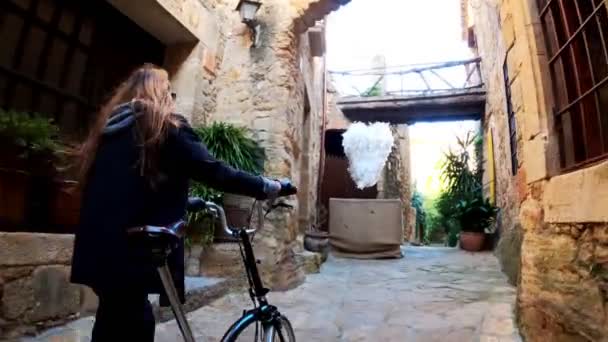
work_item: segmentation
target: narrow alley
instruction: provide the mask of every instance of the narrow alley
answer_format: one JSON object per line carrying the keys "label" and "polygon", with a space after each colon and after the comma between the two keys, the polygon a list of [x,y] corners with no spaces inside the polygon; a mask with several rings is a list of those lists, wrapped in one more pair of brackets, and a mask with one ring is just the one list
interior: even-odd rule
{"label": "narrow alley", "polygon": [[[323,265],[321,273],[309,276],[304,284],[291,291],[270,293],[269,298],[271,304],[275,305],[291,319],[298,341],[425,341],[520,341],[513,321],[513,310],[515,299],[515,289],[507,284],[506,278],[500,271],[495,257],[489,253],[467,253],[458,249],[434,247],[405,247],[405,258],[397,260],[380,260],[370,261],[331,258]],[[243,310],[252,306],[245,292],[230,294],[188,315],[195,333],[201,342],[204,335],[210,342],[219,341],[231,322],[240,316]],[[27,342],[75,341],[84,342],[89,341],[93,318],[89,317]],[[156,342],[181,341],[175,320],[158,325]]]}
{"label": "narrow alley", "polygon": [[[495,257],[491,253],[472,254],[456,249],[427,247],[423,248],[409,247],[405,249],[405,258],[397,260],[357,260],[332,258],[322,266],[322,273],[309,276],[305,284],[291,291],[269,294],[270,303],[279,307],[292,321],[298,341],[394,341],[423,342],[444,341],[519,341],[514,326],[512,311],[515,299],[515,289],[507,284],[506,278],[500,271]],[[247,293],[229,295],[190,315],[196,334],[206,336],[210,342],[219,341],[230,322],[239,317],[243,309],[251,307]],[[172,322],[158,326],[157,337],[158,342],[167,342],[180,340],[176,322]]]}

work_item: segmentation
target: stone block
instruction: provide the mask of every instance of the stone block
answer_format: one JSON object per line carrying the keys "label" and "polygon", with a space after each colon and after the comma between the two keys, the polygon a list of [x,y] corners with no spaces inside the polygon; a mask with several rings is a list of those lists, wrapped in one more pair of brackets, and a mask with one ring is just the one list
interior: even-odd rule
{"label": "stone block", "polygon": [[524,101],[524,97],[523,93],[522,84],[519,78],[512,81],[510,86],[511,92],[511,101],[513,108],[512,108],[514,112],[520,114],[519,117],[525,110]]}
{"label": "stone block", "polygon": [[523,241],[523,234],[521,226],[517,225],[513,227],[505,227],[504,231],[501,232],[501,236],[496,248],[495,251],[501,265],[502,271],[506,274],[511,285],[516,286],[518,282],[519,278],[521,259],[521,249]]}
{"label": "stone block", "polygon": [[79,312],[81,316],[84,316],[92,314],[96,312],[98,305],[98,298],[91,288],[85,286],[81,286],[80,291],[80,308]]}
{"label": "stone block", "polygon": [[515,44],[508,52],[505,58],[507,64],[509,81],[514,82],[519,76],[521,72],[522,64],[522,57],[520,54],[520,50],[523,46],[520,44]]}
{"label": "stone block", "polygon": [[[519,308],[519,320],[526,339],[534,341],[541,340],[539,336],[548,333],[563,334],[563,328],[573,334],[583,336],[592,336],[591,340],[601,341],[608,333],[606,328],[603,303],[604,299],[601,290],[601,281],[588,273],[588,265],[574,262],[580,253],[581,247],[574,238],[564,234],[558,235],[544,233],[526,232],[524,244],[522,251],[522,278],[520,283]],[[563,337],[547,338],[546,341],[573,341],[584,340],[575,338],[567,339]],[[550,322],[556,326],[546,326]]]}
{"label": "stone block", "polygon": [[546,178],[548,174],[547,169],[546,155],[547,143],[544,136],[538,136],[531,140],[523,140],[523,166],[525,169],[527,181],[530,184]]}
{"label": "stone block", "polygon": [[507,13],[502,20],[502,34],[504,41],[506,47],[508,48],[514,44],[515,44],[515,32],[513,24],[513,17],[511,13]]}
{"label": "stone block", "polygon": [[0,311],[3,318],[10,320],[14,320],[19,318],[25,314],[27,310],[31,308],[34,304],[34,292],[32,278],[22,278],[5,284],[2,290],[2,295],[0,305]]}
{"label": "stone block", "polygon": [[542,227],[543,221],[543,209],[541,203],[531,198],[529,198],[521,204],[520,211],[520,220],[522,228],[526,231],[536,230]]}
{"label": "stone block", "polygon": [[74,235],[27,233],[0,233],[0,266],[26,266],[56,264],[62,264],[67,265],[71,263]]}
{"label": "stone block", "polygon": [[214,277],[218,276],[227,277],[241,273],[243,268],[240,254],[238,244],[234,243],[216,243],[206,249],[200,259],[200,269],[199,274],[210,277]]}
{"label": "stone block", "polygon": [[573,172],[557,176],[550,179],[546,187],[544,204],[545,218],[547,222],[560,223],[593,222],[608,222],[608,210],[606,210],[606,203],[608,203],[608,162],[604,162],[597,165]]}
{"label": "stone block", "polygon": [[202,64],[205,71],[214,76],[216,75],[216,54],[214,53],[209,49],[205,49],[203,53],[203,62]]}
{"label": "stone block", "polygon": [[0,285],[14,281],[14,280],[26,277],[30,275],[34,269],[34,267],[28,266],[21,266],[19,267],[8,267],[0,268]]}
{"label": "stone block", "polygon": [[299,266],[303,269],[305,273],[310,274],[315,273],[319,273],[322,262],[322,256],[320,253],[316,253],[307,251],[296,252],[296,261]]}
{"label": "stone block", "polygon": [[80,287],[70,283],[70,268],[65,266],[46,266],[38,268],[32,273],[31,284],[33,290],[34,306],[28,315],[28,320],[32,322],[43,321],[51,319],[66,318],[79,312],[80,306]]}

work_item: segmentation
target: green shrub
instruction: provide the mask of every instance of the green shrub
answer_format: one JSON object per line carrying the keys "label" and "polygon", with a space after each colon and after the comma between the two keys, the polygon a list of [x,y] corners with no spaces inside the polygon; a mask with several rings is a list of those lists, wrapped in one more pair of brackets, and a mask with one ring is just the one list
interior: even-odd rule
{"label": "green shrub", "polygon": [[21,149],[23,153],[22,157],[28,157],[33,154],[54,154],[60,147],[58,138],[59,132],[58,126],[54,124],[53,120],[39,114],[13,111],[5,111],[0,109],[0,141],[4,144],[8,144]]}
{"label": "green shrub", "polygon": [[[234,168],[257,174],[261,173],[264,169],[264,164],[265,156],[264,151],[255,140],[248,137],[246,129],[226,123],[218,122],[207,126],[196,127],[195,131],[207,147],[209,151],[215,158],[224,162]],[[206,244],[210,244],[213,240],[215,222],[206,212],[190,213],[187,219],[192,233],[189,237],[189,242],[196,240],[197,243]],[[189,195],[195,197],[200,197],[207,201],[211,201],[221,205],[224,194],[198,182],[192,182]]]}

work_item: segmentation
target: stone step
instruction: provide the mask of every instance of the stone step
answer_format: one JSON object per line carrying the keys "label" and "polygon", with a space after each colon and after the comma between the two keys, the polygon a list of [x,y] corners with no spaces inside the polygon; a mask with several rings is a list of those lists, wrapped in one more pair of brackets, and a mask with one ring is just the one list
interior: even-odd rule
{"label": "stone step", "polygon": [[[234,286],[232,281],[222,278],[200,277],[186,277],[186,302],[183,308],[188,312],[192,312],[204,306],[228,293]],[[94,323],[94,316],[82,318],[64,325],[50,329],[42,333],[35,337],[28,337],[12,341],[14,342],[79,342],[90,341],[92,328]],[[157,321],[164,322],[174,318],[170,307],[159,307],[159,295],[150,295],[150,299]]]}
{"label": "stone step", "polygon": [[[196,310],[225,295],[232,287],[229,280],[223,278],[201,277],[186,277],[185,281],[186,291],[186,302],[184,305],[185,312],[191,312]],[[159,295],[151,295],[150,299],[157,321],[163,322],[173,319],[174,317],[170,307],[159,307]]]}

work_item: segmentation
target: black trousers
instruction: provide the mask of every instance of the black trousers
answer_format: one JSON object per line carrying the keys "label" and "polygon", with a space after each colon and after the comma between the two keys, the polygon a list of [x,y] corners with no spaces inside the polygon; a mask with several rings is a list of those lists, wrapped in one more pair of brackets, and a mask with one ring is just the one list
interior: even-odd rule
{"label": "black trousers", "polygon": [[96,315],[96,318],[92,333],[92,342],[113,342],[117,341],[148,342],[153,342],[155,333],[155,319],[151,305],[144,291],[109,292],[95,291],[99,298],[99,303]]}

